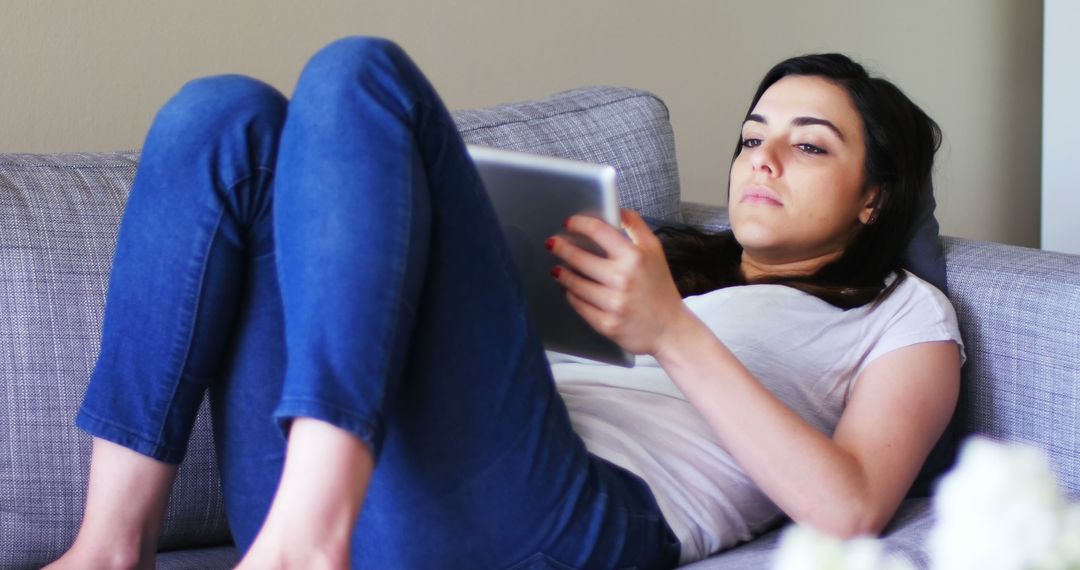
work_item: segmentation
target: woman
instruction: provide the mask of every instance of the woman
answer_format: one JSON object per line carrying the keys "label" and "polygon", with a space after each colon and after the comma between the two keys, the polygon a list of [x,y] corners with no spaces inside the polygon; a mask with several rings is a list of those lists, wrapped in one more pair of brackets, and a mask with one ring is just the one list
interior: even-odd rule
{"label": "woman", "polygon": [[95,436],[85,519],[73,547],[53,567],[152,567],[156,536],[199,401],[209,387],[227,513],[245,568],[407,568],[669,567],[706,556],[771,524],[782,514],[841,536],[878,532],[890,518],[954,409],[962,354],[953,311],[939,291],[901,270],[898,262],[937,143],[936,125],[894,88],[838,55],[783,62],[764,79],[747,116],[730,174],[729,201],[734,238],[665,231],[674,280],[661,243],[634,212],[623,211],[628,238],[592,218],[573,216],[566,226],[604,246],[609,257],[597,258],[555,235],[547,245],[563,263],[553,271],[574,307],[595,327],[641,358],[628,371],[555,355],[549,363],[523,306],[522,291],[489,204],[448,113],[428,83],[401,50],[385,40],[353,38],[332,43],[308,62],[290,103],[266,85],[234,75],[191,82],[161,110],[151,128],[121,226],[107,304],[101,354],[76,423]]}

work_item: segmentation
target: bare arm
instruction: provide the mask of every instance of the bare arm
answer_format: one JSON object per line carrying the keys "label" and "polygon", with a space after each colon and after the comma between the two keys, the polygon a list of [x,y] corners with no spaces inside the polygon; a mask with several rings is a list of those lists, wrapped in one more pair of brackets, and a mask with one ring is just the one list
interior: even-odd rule
{"label": "bare arm", "polygon": [[952,341],[921,343],[893,351],[877,359],[861,373],[849,403],[831,439],[814,428],[767,390],[701,322],[688,312],[665,345],[657,351],[656,358],[711,427],[721,443],[765,494],[795,521],[841,537],[879,533],[890,520],[955,409],[959,386],[959,349]]}

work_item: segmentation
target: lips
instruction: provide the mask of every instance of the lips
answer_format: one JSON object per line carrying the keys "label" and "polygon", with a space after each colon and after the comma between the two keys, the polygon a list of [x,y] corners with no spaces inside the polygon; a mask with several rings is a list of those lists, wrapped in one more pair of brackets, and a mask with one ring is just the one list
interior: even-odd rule
{"label": "lips", "polygon": [[751,186],[744,189],[740,203],[755,203],[767,205],[779,206],[783,205],[778,194],[767,187],[761,186]]}

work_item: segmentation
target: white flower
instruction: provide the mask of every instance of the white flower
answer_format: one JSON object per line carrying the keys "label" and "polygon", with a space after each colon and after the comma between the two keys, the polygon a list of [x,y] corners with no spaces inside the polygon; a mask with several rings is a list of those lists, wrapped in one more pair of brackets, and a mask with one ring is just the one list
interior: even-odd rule
{"label": "white flower", "polygon": [[1023,570],[1040,568],[1042,560],[1053,553],[1061,531],[1065,502],[1052,471],[1042,451],[1034,447],[1013,443],[996,443],[981,436],[967,439],[961,450],[957,466],[940,481],[933,500],[937,521],[928,538],[928,549],[934,570]]}
{"label": "white flower", "polygon": [[1052,551],[1042,558],[1039,564],[1035,566],[1036,570],[1080,570],[1080,503],[1069,505],[1062,515],[1060,527]]}
{"label": "white flower", "polygon": [[808,527],[793,525],[783,531],[773,562],[773,570],[914,570],[913,566],[905,560],[885,553],[883,544],[880,540],[865,537],[842,541]]}

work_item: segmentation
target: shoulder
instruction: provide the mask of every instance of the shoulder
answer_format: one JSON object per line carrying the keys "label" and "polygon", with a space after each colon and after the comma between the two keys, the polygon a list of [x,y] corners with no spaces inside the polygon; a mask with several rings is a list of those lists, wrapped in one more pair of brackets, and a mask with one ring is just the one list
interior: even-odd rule
{"label": "shoulder", "polygon": [[[907,270],[901,270],[904,276],[903,280],[890,295],[869,311],[871,315],[879,309],[884,309],[880,311],[895,316],[912,312],[921,313],[941,319],[957,320],[955,310],[947,296],[937,287]],[[897,278],[895,273],[889,280]]]}
{"label": "shoulder", "polygon": [[955,310],[947,296],[935,286],[904,269],[905,278],[888,297],[866,312],[866,329],[875,340],[864,365],[878,356],[896,349],[922,342],[952,340],[960,347],[962,362],[965,357],[963,343]]}

